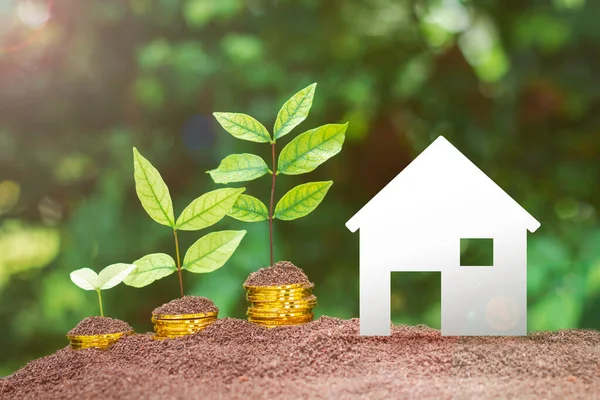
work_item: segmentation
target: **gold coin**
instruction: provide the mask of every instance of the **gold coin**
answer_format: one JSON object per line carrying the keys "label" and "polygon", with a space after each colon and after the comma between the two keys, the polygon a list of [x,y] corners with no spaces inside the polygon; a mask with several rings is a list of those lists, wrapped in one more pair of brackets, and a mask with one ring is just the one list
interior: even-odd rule
{"label": "gold coin", "polygon": [[303,289],[289,290],[247,290],[247,298],[268,299],[296,298],[300,298],[310,296],[312,293],[312,288],[301,288]]}
{"label": "gold coin", "polygon": [[285,325],[291,323],[301,323],[308,322],[312,320],[314,316],[312,314],[308,314],[308,315],[301,317],[272,318],[263,318],[251,316],[249,319],[254,322],[257,322],[265,324],[276,325]]}
{"label": "gold coin", "polygon": [[303,324],[311,321],[314,317],[312,310],[317,303],[316,298],[312,293],[314,286],[313,284],[292,284],[294,285],[274,286],[243,286],[246,290],[246,299],[251,303],[247,310],[248,321],[267,327],[272,327]]}
{"label": "gold coin", "polygon": [[257,286],[243,285],[244,289],[248,291],[248,290],[267,291],[290,290],[297,289],[314,288],[314,284],[310,284],[298,283],[300,284],[295,284],[276,286]]}
{"label": "gold coin", "polygon": [[273,327],[293,325],[297,325],[304,324],[309,322],[313,320],[313,315],[308,315],[303,318],[295,318],[273,319],[265,319],[250,317],[247,319],[251,322],[260,325],[268,327]]}
{"label": "gold coin", "polygon": [[275,310],[261,310],[249,307],[247,311],[247,315],[267,317],[288,317],[301,316],[309,314],[312,314],[312,309],[296,310],[292,310],[281,309]]}
{"label": "gold coin", "polygon": [[300,301],[304,300],[312,296],[312,291],[307,291],[300,293],[295,293],[291,294],[289,293],[269,294],[271,295],[249,293],[246,295],[246,299],[251,302],[266,302],[275,301],[279,302]]}
{"label": "gold coin", "polygon": [[303,301],[309,298],[313,294],[306,294],[308,295],[296,296],[290,296],[268,297],[246,296],[246,300],[250,302],[284,302],[282,303],[290,302]]}
{"label": "gold coin", "polygon": [[311,298],[297,301],[281,302],[251,302],[251,306],[255,308],[266,309],[295,309],[312,308],[317,305],[316,298]]}
{"label": "gold coin", "polygon": [[167,325],[174,325],[172,326],[181,325],[185,325],[204,324],[211,323],[217,320],[215,319],[217,318],[207,318],[205,319],[182,320],[170,320],[156,319],[152,319],[152,322],[156,324]]}
{"label": "gold coin", "polygon": [[154,325],[154,329],[156,333],[155,338],[157,339],[174,338],[196,333],[213,323],[217,320],[217,312],[211,312],[207,313],[172,315],[152,315],[151,319]]}
{"label": "gold coin", "polygon": [[92,335],[68,335],[67,337],[69,338],[71,347],[74,349],[97,348],[101,349],[105,349],[116,342],[122,337],[126,335],[133,334],[133,330],[129,332],[123,332],[110,334]]}
{"label": "gold coin", "polygon": [[286,295],[300,294],[310,292],[312,292],[312,288],[298,288],[300,289],[286,290],[285,289],[279,290],[247,290],[247,293],[258,295],[262,294],[263,295],[282,295],[288,294]]}
{"label": "gold coin", "polygon": [[172,314],[174,315],[166,314],[162,315],[158,314],[152,314],[152,318],[155,318],[164,320],[168,319],[169,320],[180,320],[193,319],[208,318],[212,317],[216,318],[219,312],[206,312],[208,313],[186,314]]}

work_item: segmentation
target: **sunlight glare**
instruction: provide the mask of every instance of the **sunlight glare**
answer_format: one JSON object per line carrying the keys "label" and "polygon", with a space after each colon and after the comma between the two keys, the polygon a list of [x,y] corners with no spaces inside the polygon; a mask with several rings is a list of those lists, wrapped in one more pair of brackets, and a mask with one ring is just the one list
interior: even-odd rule
{"label": "sunlight glare", "polygon": [[22,24],[30,28],[38,28],[44,25],[50,19],[50,11],[48,3],[43,1],[27,0],[21,0],[17,6],[17,14]]}

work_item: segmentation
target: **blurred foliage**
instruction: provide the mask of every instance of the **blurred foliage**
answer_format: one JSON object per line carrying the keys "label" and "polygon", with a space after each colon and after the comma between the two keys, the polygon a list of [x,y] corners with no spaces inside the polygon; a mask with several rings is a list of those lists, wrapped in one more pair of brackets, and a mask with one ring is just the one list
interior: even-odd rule
{"label": "blurred foliage", "polygon": [[[280,105],[294,92],[315,81],[319,84],[311,114],[298,129],[349,120],[348,140],[341,154],[312,173],[311,180],[332,179],[336,182],[320,209],[309,218],[290,223],[276,221],[276,258],[294,261],[316,282],[317,313],[349,318],[358,314],[358,236],[347,231],[343,223],[436,137],[443,134],[543,223],[541,229],[529,237],[529,329],[600,328],[600,224],[598,219],[600,168],[600,61],[598,57],[600,2],[588,0],[532,0],[527,2],[496,0],[246,0],[55,0],[50,13],[44,0],[0,0],[0,318],[6,322],[0,336],[0,375],[9,373],[31,359],[50,353],[67,344],[64,334],[84,317],[97,312],[95,294],[83,292],[70,282],[68,272],[79,267],[129,262],[151,252],[173,253],[172,235],[148,219],[135,196],[131,148],[135,145],[152,159],[171,189],[178,210],[200,194],[215,188],[204,171],[214,168],[225,155],[241,150],[239,143],[218,129],[210,113],[223,110],[250,113],[269,127]],[[242,284],[248,273],[268,264],[268,229],[266,224],[242,224],[248,234],[226,267],[206,276],[187,275],[187,293],[208,296],[221,308],[221,316],[244,317],[245,303]],[[396,322],[440,324],[440,273],[393,274],[393,317]],[[140,290],[119,285],[106,297],[105,312],[130,323],[139,332],[150,331],[150,311],[178,295],[176,276]],[[265,201],[268,197],[268,182],[256,181],[247,189]],[[276,188],[279,195],[300,182],[289,178]],[[240,222],[225,218],[218,229],[240,229]],[[199,235],[181,233],[182,247],[188,247]],[[243,148],[268,158],[265,148]]]}

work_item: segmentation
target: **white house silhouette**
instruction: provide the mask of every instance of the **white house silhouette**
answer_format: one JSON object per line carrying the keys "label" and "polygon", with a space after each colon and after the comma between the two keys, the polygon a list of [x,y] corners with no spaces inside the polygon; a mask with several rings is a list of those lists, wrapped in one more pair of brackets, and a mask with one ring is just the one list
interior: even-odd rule
{"label": "white house silhouette", "polygon": [[[390,335],[390,279],[392,271],[441,271],[441,335],[525,335],[527,327],[527,231],[535,232],[541,224],[536,220],[447,140],[440,136],[345,224],[353,233],[360,228],[360,335]],[[483,238],[493,239],[493,266],[460,266],[460,239]]]}

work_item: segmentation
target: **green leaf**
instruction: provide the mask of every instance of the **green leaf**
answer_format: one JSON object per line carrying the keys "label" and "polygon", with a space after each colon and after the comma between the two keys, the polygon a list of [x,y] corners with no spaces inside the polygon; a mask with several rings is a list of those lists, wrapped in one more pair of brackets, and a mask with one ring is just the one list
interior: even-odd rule
{"label": "green leaf", "polygon": [[345,138],[345,134],[348,124],[329,124],[313,129],[301,134],[284,147],[279,156],[278,164],[279,168],[277,172],[289,175],[296,175],[312,171],[327,160],[340,152]]}
{"label": "green leaf", "polygon": [[238,139],[261,143],[271,142],[271,138],[266,128],[258,121],[249,115],[238,113],[223,113],[215,112],[213,114],[219,123],[225,130]]}
{"label": "green leaf", "polygon": [[70,277],[74,284],[81,288],[85,290],[96,290],[100,287],[100,283],[98,275],[96,272],[89,268],[83,268],[74,271],[70,273]]}
{"label": "green leaf", "polygon": [[296,186],[284,195],[278,203],[275,210],[275,218],[282,220],[294,220],[306,216],[315,209],[321,202],[327,193],[334,181],[324,181],[322,182],[312,182]]}
{"label": "green leaf", "polygon": [[99,289],[106,290],[111,288],[117,285],[123,281],[137,266],[130,264],[119,263],[110,265],[103,269],[98,275],[100,284]]}
{"label": "green leaf", "polygon": [[144,287],[171,274],[177,270],[176,264],[172,257],[167,254],[161,253],[155,253],[144,256],[133,263],[137,268],[127,276],[123,282],[127,285],[138,288]]}
{"label": "green leaf", "polygon": [[242,194],[238,199],[229,213],[228,216],[244,222],[259,222],[268,219],[268,210],[265,204],[258,199],[252,196]]}
{"label": "green leaf", "polygon": [[278,114],[274,127],[274,138],[279,139],[288,133],[303,121],[305,120],[309,113],[317,84],[314,83],[298,92],[293,96],[283,105]]}
{"label": "green leaf", "polygon": [[170,195],[169,190],[157,169],[145,158],[141,155],[135,147],[133,148],[134,158],[134,174],[136,191],[143,207],[151,218],[155,221],[163,225],[174,227],[174,218],[172,202]]}
{"label": "green leaf", "polygon": [[221,183],[225,184],[235,182],[240,182],[254,180],[270,172],[271,172],[263,159],[256,155],[244,153],[245,154],[235,154],[228,156],[222,160],[218,168],[208,172],[215,183]]}
{"label": "green leaf", "polygon": [[183,269],[196,273],[206,273],[211,272],[223,266],[237,248],[247,231],[243,230],[241,231],[222,231],[210,233],[196,241],[188,250],[184,258]]}
{"label": "green leaf", "polygon": [[175,229],[191,231],[206,228],[216,223],[229,213],[231,209],[245,188],[225,188],[212,191],[201,196],[190,203],[184,210],[177,220]]}

